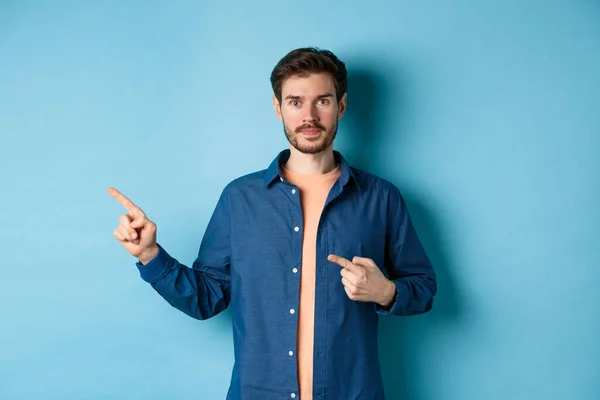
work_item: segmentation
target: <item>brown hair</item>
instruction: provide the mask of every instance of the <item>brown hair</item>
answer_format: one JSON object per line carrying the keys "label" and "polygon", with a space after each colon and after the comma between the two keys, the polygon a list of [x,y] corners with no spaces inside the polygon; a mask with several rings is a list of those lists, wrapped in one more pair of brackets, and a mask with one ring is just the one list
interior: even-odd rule
{"label": "brown hair", "polygon": [[334,80],[337,101],[339,102],[347,90],[347,73],[345,64],[336,57],[331,51],[318,49],[313,47],[299,48],[291,51],[280,60],[272,71],[270,79],[273,91],[277,99],[281,104],[282,86],[284,80],[292,76],[306,76],[312,73],[319,73],[326,72],[331,74]]}

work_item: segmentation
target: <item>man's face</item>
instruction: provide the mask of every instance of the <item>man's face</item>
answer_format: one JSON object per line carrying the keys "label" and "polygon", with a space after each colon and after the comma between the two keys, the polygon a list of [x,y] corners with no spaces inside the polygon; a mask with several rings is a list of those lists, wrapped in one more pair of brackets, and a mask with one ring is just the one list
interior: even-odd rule
{"label": "man's face", "polygon": [[329,73],[318,73],[303,77],[299,76],[294,76],[285,80],[282,85],[282,98],[281,105],[273,95],[273,102],[277,116],[283,123],[285,134],[290,144],[300,152],[307,154],[316,154],[329,148],[332,144],[337,133],[338,121],[344,114],[346,101],[346,94],[338,104],[333,78]]}

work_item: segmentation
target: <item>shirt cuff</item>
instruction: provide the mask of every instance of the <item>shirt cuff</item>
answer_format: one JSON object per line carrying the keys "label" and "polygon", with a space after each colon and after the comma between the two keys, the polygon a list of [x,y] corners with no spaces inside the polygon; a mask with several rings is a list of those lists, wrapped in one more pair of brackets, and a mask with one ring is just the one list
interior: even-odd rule
{"label": "shirt cuff", "polygon": [[399,283],[396,279],[391,282],[393,282],[396,287],[396,291],[393,302],[389,307],[385,307],[375,302],[375,310],[378,314],[383,315],[394,315],[399,306],[400,288]]}
{"label": "shirt cuff", "polygon": [[139,270],[142,279],[149,283],[154,283],[162,278],[169,272],[172,258],[158,243],[159,253],[150,261],[146,264],[143,264],[139,261],[136,262],[136,265]]}

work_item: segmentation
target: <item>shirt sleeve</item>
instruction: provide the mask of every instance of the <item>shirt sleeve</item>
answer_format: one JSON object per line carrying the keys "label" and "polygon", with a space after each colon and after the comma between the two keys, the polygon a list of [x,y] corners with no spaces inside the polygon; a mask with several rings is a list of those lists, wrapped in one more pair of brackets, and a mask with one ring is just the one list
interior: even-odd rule
{"label": "shirt sleeve", "polygon": [[434,297],[437,291],[436,274],[416,232],[405,202],[399,190],[394,186],[389,192],[387,214],[386,248],[384,262],[384,267],[389,277],[396,286],[396,294],[392,304],[387,308],[375,303],[376,312],[382,315],[407,316],[428,312],[432,307]]}
{"label": "shirt sleeve", "polygon": [[141,277],[153,287],[169,304],[190,316],[202,320],[215,316],[228,307],[231,295],[230,262],[230,220],[227,208],[227,187],[221,195],[209,222],[199,248],[198,255],[191,268],[184,265],[168,254],[166,250],[159,244],[159,251],[156,257],[146,264],[135,262]]}

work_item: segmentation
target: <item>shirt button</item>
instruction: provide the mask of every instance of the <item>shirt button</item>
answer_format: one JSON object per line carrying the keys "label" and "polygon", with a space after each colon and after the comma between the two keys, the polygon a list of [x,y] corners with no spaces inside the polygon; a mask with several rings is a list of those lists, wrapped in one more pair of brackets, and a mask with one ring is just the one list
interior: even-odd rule
{"label": "shirt button", "polygon": [[288,352],[289,356],[293,356],[294,352],[293,354],[293,351],[290,351]]}
{"label": "shirt button", "polygon": [[291,191],[292,194],[295,194],[296,192],[295,188],[294,190],[293,188]]}
{"label": "shirt button", "polygon": [[292,272],[293,270],[293,273],[297,273],[298,271],[298,269],[297,268],[293,268]]}
{"label": "shirt button", "polygon": [[295,312],[295,310],[294,309],[290,309],[290,314],[294,314]]}
{"label": "shirt button", "polygon": [[299,227],[295,226],[297,227],[294,227],[294,231],[298,232],[299,231]]}
{"label": "shirt button", "polygon": [[293,398],[297,397],[296,396],[296,394],[295,393],[291,393],[290,397]]}

